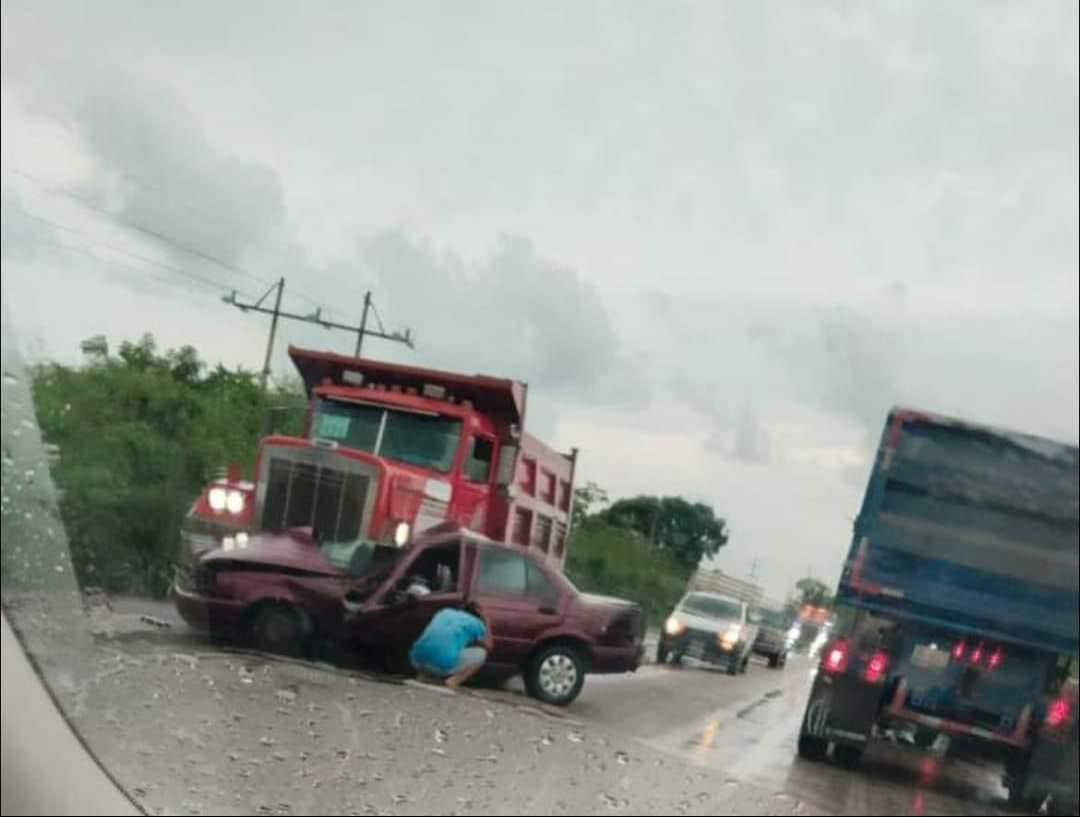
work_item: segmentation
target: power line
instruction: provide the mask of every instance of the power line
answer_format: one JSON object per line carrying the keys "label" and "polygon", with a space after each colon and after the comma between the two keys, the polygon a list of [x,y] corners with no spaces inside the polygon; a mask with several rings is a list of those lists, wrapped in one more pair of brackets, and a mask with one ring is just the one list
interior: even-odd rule
{"label": "power line", "polygon": [[132,251],[114,244],[109,243],[90,235],[84,231],[29,212],[18,203],[11,200],[3,200],[3,203],[13,206],[19,213],[21,217],[41,223],[53,228],[73,235],[83,239],[92,245],[127,256],[143,263],[152,265],[211,287],[218,291],[229,291],[230,287],[218,281],[203,277],[184,269]]}
{"label": "power line", "polygon": [[[10,171],[28,180],[44,191],[50,194],[64,196],[84,208],[104,216],[120,226],[140,233],[172,248],[189,254],[262,284],[268,284],[273,287],[274,283],[271,279],[260,276],[244,268],[219,258],[198,248],[189,246],[181,243],[169,235],[121,217],[113,211],[101,206],[74,192],[49,184],[32,173],[4,162],[4,166]],[[326,309],[314,298],[299,291],[291,296],[306,302],[328,314],[335,314],[344,318],[343,313],[335,309]],[[145,184],[121,171],[115,171],[139,184]],[[220,284],[219,289],[227,291],[231,288],[225,284]],[[346,286],[345,288],[357,292],[354,288]]]}
{"label": "power line", "polygon": [[50,185],[33,174],[5,163],[10,171],[27,179],[47,192],[69,198],[87,209],[106,216],[117,223],[177,249],[242,276],[263,284],[273,284],[271,280],[260,276],[234,264],[219,258],[198,248],[184,244],[172,237],[146,226],[124,218],[115,212],[95,203],[87,197],[68,190]]}
{"label": "power line", "polygon": [[[272,316],[261,378],[262,387],[265,389],[270,373],[270,367],[279,319],[286,319],[319,325],[326,329],[335,329],[356,333],[357,338],[355,355],[359,357],[364,337],[369,336],[406,344],[410,349],[414,348],[411,331],[389,333],[367,329],[366,324],[368,310],[373,306],[370,292],[365,293],[364,305],[361,322],[358,326],[323,319],[321,306],[313,314],[305,315],[283,311],[281,305],[285,282],[284,276],[255,302],[245,303],[238,300],[236,290],[221,300],[245,312],[255,312]],[[261,305],[275,289],[275,303],[272,309]]]}

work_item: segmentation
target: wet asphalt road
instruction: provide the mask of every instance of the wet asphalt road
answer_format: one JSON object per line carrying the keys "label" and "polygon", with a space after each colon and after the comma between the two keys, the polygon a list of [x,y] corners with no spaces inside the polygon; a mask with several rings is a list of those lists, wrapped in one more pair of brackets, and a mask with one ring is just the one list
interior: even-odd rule
{"label": "wet asphalt road", "polygon": [[[997,767],[950,759],[940,761],[912,748],[877,744],[868,751],[862,768],[855,772],[829,764],[811,764],[796,757],[795,739],[812,676],[812,663],[804,657],[793,657],[785,669],[773,670],[755,660],[746,674],[734,677],[699,664],[680,667],[646,666],[633,676],[589,676],[581,697],[564,714],[577,721],[604,727],[655,750],[724,777],[731,789],[747,784],[778,797],[835,814],[942,815],[980,814],[999,815],[1023,813],[1008,810]],[[152,602],[118,600],[117,607],[133,612],[155,612],[174,623],[173,636],[185,640],[192,638],[169,607]],[[511,684],[510,693],[520,692],[520,684]],[[493,697],[507,697],[506,693],[486,692]]]}
{"label": "wet asphalt road", "polygon": [[795,740],[812,676],[812,664],[805,658],[793,658],[786,669],[775,671],[755,662],[746,675],[735,677],[703,667],[646,667],[633,677],[590,677],[579,701],[573,706],[574,716],[619,730],[655,749],[681,757],[687,762],[837,814],[924,815],[1009,814],[997,769],[954,760],[937,761],[914,749],[880,744],[869,749],[863,767],[855,772],[828,764],[811,764],[796,757]]}

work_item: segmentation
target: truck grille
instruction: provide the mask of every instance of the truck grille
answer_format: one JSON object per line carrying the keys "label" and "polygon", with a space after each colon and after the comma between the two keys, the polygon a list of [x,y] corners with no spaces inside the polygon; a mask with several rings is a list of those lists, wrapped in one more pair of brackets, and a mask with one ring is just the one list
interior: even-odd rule
{"label": "truck grille", "polygon": [[349,541],[360,537],[364,532],[365,514],[372,485],[371,475],[357,468],[353,469],[341,457],[309,449],[297,449],[295,454],[271,455],[264,474],[265,491],[262,503],[261,528],[270,531],[310,526],[317,538],[328,541]]}

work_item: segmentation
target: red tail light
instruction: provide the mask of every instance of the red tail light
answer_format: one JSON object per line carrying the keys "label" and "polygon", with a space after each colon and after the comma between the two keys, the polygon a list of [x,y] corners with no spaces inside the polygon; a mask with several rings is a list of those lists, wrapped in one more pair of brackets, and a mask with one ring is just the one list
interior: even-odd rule
{"label": "red tail light", "polygon": [[981,662],[984,654],[984,648],[982,644],[978,644],[972,651],[970,657],[970,664],[976,665]]}
{"label": "red tail light", "polygon": [[848,646],[846,642],[842,641],[836,641],[826,648],[823,664],[824,671],[831,674],[837,674],[843,672],[847,665],[848,655]]}
{"label": "red tail light", "polygon": [[1065,698],[1061,697],[1052,702],[1047,711],[1044,723],[1051,728],[1058,728],[1065,724],[1069,719],[1071,713],[1069,701]]}
{"label": "red tail light", "polygon": [[1002,648],[997,648],[992,653],[989,659],[988,665],[990,669],[996,669],[1003,663],[1004,655]]}
{"label": "red tail light", "polygon": [[868,683],[875,684],[882,680],[885,676],[888,664],[888,658],[884,652],[878,651],[871,658],[866,666],[864,675],[865,679]]}
{"label": "red tail light", "polygon": [[953,660],[959,661],[963,659],[966,653],[966,644],[962,641],[956,643],[953,647],[951,653]]}

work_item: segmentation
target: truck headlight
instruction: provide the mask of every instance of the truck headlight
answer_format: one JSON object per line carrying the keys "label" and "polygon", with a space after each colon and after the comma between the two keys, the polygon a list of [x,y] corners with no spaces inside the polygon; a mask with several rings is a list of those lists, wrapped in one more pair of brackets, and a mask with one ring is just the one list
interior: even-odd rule
{"label": "truck headlight", "polygon": [[686,628],[684,624],[675,616],[671,616],[666,620],[664,629],[667,634],[671,636],[676,636],[682,633]]}
{"label": "truck headlight", "polygon": [[406,521],[399,521],[395,527],[393,537],[394,544],[400,548],[409,542],[411,531],[411,525]]}
{"label": "truck headlight", "polygon": [[237,515],[243,512],[246,504],[246,498],[243,492],[234,489],[228,491],[226,497],[226,508],[230,514]]}
{"label": "truck headlight", "polygon": [[227,509],[229,491],[224,488],[219,486],[215,486],[209,490],[207,497],[208,504],[213,511],[219,513]]}

